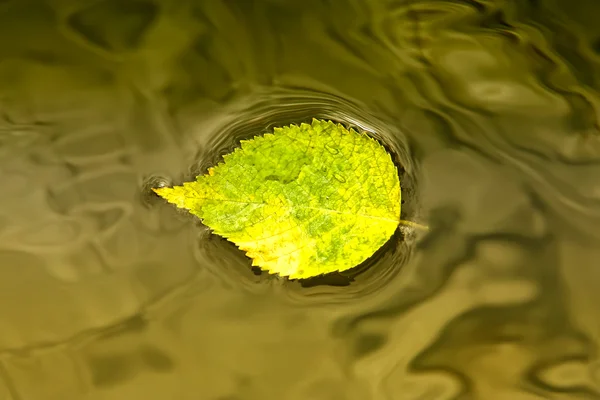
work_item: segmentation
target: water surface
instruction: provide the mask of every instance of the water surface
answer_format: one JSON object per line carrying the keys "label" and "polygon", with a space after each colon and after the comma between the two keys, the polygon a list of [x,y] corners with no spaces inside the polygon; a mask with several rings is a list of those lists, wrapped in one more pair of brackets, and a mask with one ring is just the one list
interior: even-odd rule
{"label": "water surface", "polygon": [[[0,323],[0,399],[5,400],[288,400],[472,400],[600,399],[600,268],[600,134],[598,120],[600,73],[600,5],[594,0],[461,0],[449,1],[321,0],[96,0],[0,0]],[[403,218],[427,222],[433,229],[421,238],[399,233],[369,261],[354,272],[301,283],[259,274],[234,246],[210,234],[198,221],[151,196],[152,186],[182,182],[204,171],[243,140],[281,125],[309,121],[314,117],[331,119],[372,132],[393,154],[402,171]]]}

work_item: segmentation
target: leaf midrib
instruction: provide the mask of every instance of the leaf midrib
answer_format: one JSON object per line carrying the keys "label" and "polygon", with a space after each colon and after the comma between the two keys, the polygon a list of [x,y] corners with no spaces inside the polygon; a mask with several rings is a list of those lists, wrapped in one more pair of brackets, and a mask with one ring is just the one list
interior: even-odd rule
{"label": "leaf midrib", "polygon": [[[294,205],[295,208],[300,208],[316,210],[318,211],[334,213],[342,215],[356,216],[385,221],[391,222],[399,224],[400,220],[364,214],[340,211],[323,207],[314,207],[298,205]],[[204,198],[196,197],[197,199],[204,200],[209,200],[227,202],[232,202],[242,204],[251,204],[264,205],[268,205],[270,204],[265,202],[247,201],[226,199]]]}

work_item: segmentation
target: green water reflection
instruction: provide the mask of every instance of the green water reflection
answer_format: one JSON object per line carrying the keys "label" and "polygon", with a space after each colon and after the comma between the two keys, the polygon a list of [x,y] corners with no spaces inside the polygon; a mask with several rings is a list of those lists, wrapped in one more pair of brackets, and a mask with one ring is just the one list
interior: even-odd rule
{"label": "green water reflection", "polygon": [[[600,397],[600,294],[600,188],[599,90],[600,80],[600,3],[592,0],[422,0],[204,0],[6,0],[0,1],[0,376],[0,400],[238,400],[595,399]],[[211,235],[201,224],[148,195],[151,186],[181,181],[205,170],[243,138],[264,132],[275,126],[314,118],[330,118],[370,130],[392,151],[403,170],[403,213],[426,220],[433,229],[422,239],[397,236],[358,274],[303,285],[255,273],[245,257],[231,245]]]}

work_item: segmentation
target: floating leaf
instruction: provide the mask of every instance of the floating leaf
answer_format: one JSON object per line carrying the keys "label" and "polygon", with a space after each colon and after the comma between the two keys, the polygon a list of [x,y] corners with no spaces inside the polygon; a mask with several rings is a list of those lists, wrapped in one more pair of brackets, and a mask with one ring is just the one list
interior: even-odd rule
{"label": "floating leaf", "polygon": [[397,170],[390,156],[379,143],[367,135],[331,122],[314,119],[312,123],[275,128],[273,133],[242,141],[240,147],[224,157],[224,161],[193,181],[171,188],[156,188],[155,192],[177,207],[186,209],[198,217],[217,234],[234,243],[253,260],[253,264],[270,273],[293,278],[306,278],[352,268],[366,260],[390,238],[400,223],[400,185]]}

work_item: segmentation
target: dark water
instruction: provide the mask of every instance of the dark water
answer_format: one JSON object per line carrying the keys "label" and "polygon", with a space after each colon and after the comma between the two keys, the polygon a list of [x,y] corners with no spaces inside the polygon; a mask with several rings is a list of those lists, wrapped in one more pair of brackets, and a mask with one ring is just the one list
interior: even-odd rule
{"label": "dark water", "polygon": [[[453,1],[285,0],[45,0],[2,0],[0,10],[0,400],[288,400],[472,400],[600,399],[600,124],[600,4],[595,0],[457,0]],[[204,171],[243,138],[262,133],[275,126],[314,118],[329,118],[373,132],[392,152],[402,167],[403,218],[427,222],[433,229],[421,238],[399,234],[357,273],[300,284],[253,273],[249,261],[233,245],[211,235],[197,221],[150,196],[150,187],[184,180]]]}

